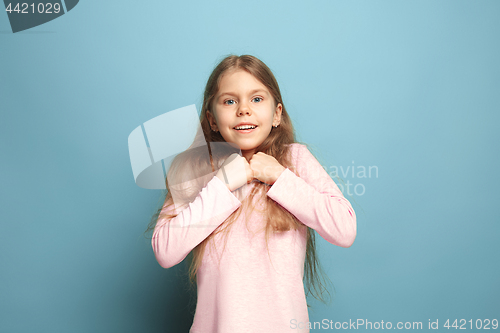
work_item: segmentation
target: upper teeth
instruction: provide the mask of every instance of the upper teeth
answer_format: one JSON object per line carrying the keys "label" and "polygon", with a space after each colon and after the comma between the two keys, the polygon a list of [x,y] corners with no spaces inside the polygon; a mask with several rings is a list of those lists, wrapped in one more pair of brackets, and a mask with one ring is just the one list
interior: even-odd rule
{"label": "upper teeth", "polygon": [[252,129],[256,127],[255,125],[241,125],[243,126],[238,126],[234,128],[236,129]]}

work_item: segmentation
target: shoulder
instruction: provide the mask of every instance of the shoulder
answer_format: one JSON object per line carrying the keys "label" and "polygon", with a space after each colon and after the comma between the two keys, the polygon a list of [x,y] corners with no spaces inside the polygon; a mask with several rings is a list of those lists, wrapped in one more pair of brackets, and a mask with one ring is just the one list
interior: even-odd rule
{"label": "shoulder", "polygon": [[303,144],[299,143],[292,143],[287,145],[289,146],[289,151],[290,151],[292,155],[297,155],[305,149],[306,150],[307,150],[307,146]]}
{"label": "shoulder", "polygon": [[321,175],[324,176],[323,173],[326,173],[325,169],[318,160],[313,152],[308,145],[296,142],[289,144],[289,151],[291,155],[291,161],[295,168],[296,173],[299,177],[306,178],[316,178]]}
{"label": "shoulder", "polygon": [[296,161],[301,159],[302,158],[309,158],[313,157],[309,149],[305,144],[299,143],[290,143],[292,144],[288,144],[289,148],[289,151],[292,157],[292,161]]}
{"label": "shoulder", "polygon": [[307,173],[312,171],[311,168],[316,168],[320,165],[314,155],[312,154],[307,145],[300,143],[293,143],[289,144],[289,148],[290,160],[294,167],[298,176],[303,176]]}

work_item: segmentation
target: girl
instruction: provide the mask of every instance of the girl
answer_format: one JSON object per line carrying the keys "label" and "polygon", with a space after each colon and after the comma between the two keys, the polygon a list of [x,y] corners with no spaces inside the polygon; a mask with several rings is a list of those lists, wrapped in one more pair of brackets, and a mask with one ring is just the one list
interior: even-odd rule
{"label": "girl", "polygon": [[326,172],[305,145],[296,142],[293,127],[282,100],[277,81],[268,67],[258,59],[249,55],[231,55],[222,60],[211,73],[206,86],[200,119],[204,137],[208,145],[208,155],[197,149],[192,149],[174,160],[167,176],[167,196],[164,204],[152,221],[148,230],[153,230],[152,245],[158,263],[165,268],[173,267],[191,253],[190,276],[197,281],[197,299],[196,310],[190,333],[297,332],[308,332],[308,308],[304,286],[304,269],[308,284],[315,284],[317,261],[315,253],[314,230],[330,243],[343,247],[351,247],[356,235],[356,216],[352,207]]}

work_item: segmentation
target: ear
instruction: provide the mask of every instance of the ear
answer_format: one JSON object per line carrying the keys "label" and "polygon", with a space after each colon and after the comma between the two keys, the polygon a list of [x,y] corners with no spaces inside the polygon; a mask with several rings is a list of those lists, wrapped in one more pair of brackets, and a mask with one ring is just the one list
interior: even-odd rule
{"label": "ear", "polygon": [[273,126],[276,125],[276,126],[280,124],[281,120],[282,109],[282,105],[283,104],[279,103],[278,104],[276,107],[274,116],[273,121]]}
{"label": "ear", "polygon": [[206,116],[213,131],[218,131],[218,130],[215,118],[209,110],[206,111]]}

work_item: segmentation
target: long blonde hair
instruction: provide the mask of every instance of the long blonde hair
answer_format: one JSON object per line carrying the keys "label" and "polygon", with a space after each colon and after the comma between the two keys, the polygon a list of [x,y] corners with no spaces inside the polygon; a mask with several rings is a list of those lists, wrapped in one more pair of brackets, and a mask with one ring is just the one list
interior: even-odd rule
{"label": "long blonde hair", "polygon": [[[223,74],[230,70],[242,69],[253,75],[257,79],[266,86],[274,99],[275,105],[282,104],[281,125],[272,129],[269,135],[260,146],[256,148],[255,153],[260,152],[273,156],[279,163],[299,176],[294,166],[291,162],[290,144],[297,142],[291,120],[286,110],[277,81],[270,69],[259,59],[250,55],[228,55],[213,70],[206,84],[200,118],[202,132],[209,147],[211,171],[215,171],[224,159],[230,152],[219,154],[210,149],[210,142],[226,142],[219,132],[212,131],[206,114],[207,110],[213,115],[213,102],[219,88],[219,84]],[[326,283],[328,278],[323,271],[317,257],[315,238],[315,231],[307,226],[307,240],[304,276],[306,293],[325,303],[323,296],[325,291],[330,295],[322,280]],[[244,201],[248,204],[242,205],[234,212],[205,239],[189,253],[188,257],[190,261],[189,272],[189,279],[192,285],[196,285],[196,275],[200,266],[207,245],[213,237],[222,231],[226,237],[224,247],[227,242],[228,229],[249,203],[253,202],[254,196],[258,193],[269,190],[270,186],[264,183],[257,182]],[[265,201],[264,205],[267,222],[265,229],[266,247],[271,232],[279,232],[306,227],[295,216],[282,207],[269,197],[264,195]],[[169,172],[173,170],[184,170],[183,166],[188,166],[192,170],[197,168],[206,169],[206,159],[197,157],[196,149],[192,149],[191,153],[187,153],[180,157],[175,159]],[[146,232],[153,231],[159,218],[174,218],[176,214],[166,214],[161,210],[166,207],[162,205],[153,216]],[[166,183],[167,192],[164,202],[171,200],[172,196],[167,178]]]}

